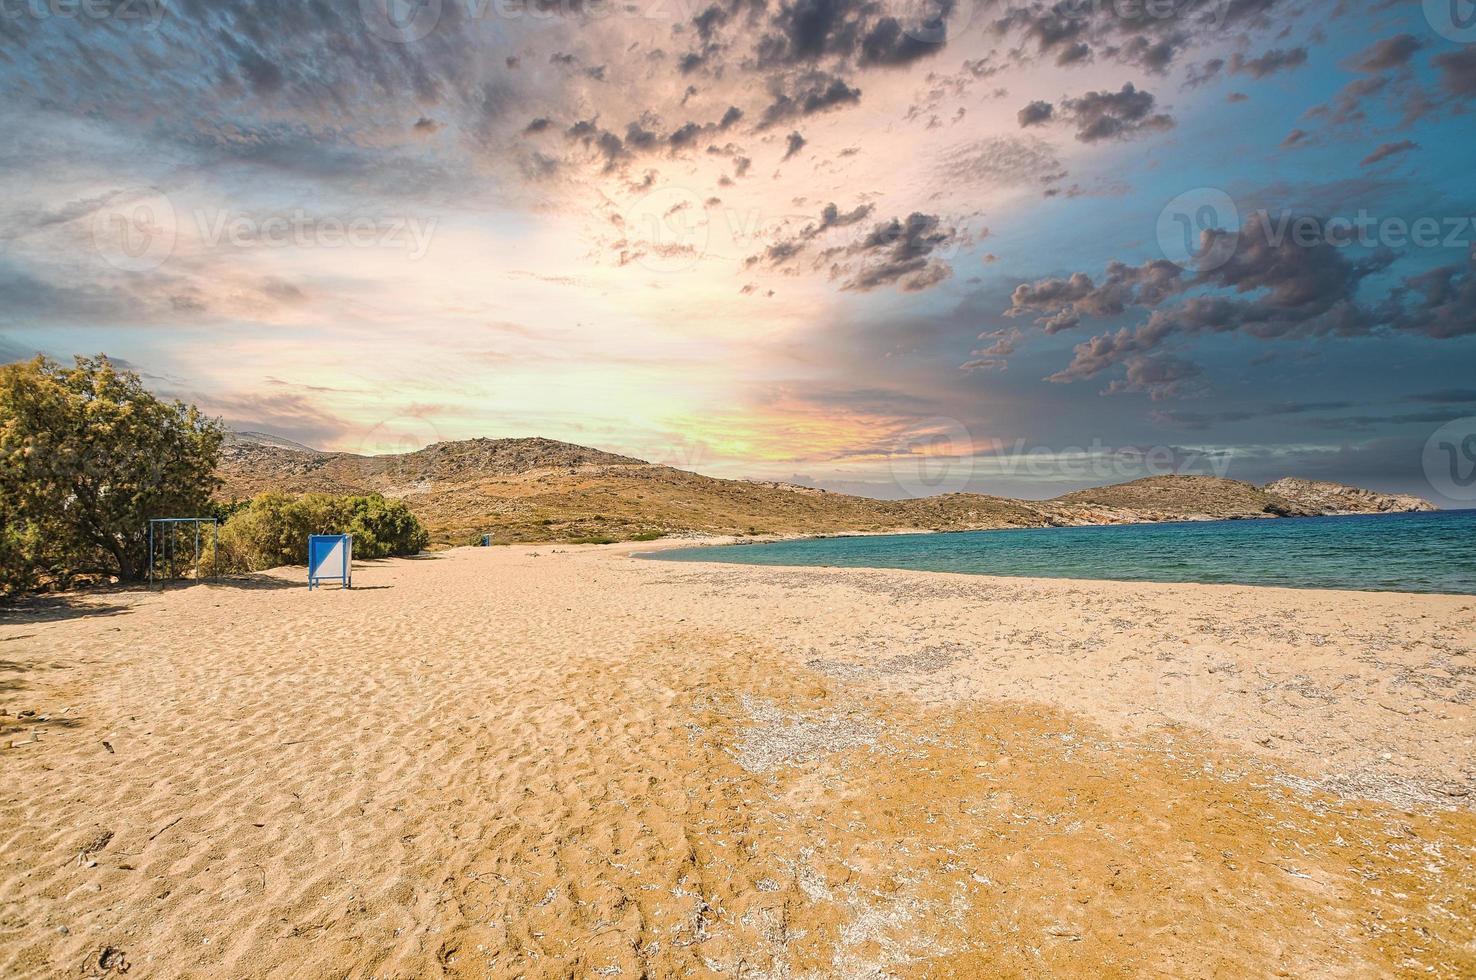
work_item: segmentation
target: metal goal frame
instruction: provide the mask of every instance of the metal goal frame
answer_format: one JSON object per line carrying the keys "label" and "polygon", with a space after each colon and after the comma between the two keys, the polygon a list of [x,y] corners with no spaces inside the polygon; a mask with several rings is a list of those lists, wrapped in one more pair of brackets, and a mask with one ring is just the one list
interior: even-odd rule
{"label": "metal goal frame", "polygon": [[202,525],[210,525],[211,547],[210,578],[214,578],[218,570],[219,542],[219,521],[215,518],[193,517],[150,518],[148,528],[149,550],[149,587],[154,585],[156,567],[160,559],[168,561],[168,570],[172,572],[178,565],[178,528],[182,525],[192,525],[194,533],[193,560],[195,582],[201,581],[201,565]]}

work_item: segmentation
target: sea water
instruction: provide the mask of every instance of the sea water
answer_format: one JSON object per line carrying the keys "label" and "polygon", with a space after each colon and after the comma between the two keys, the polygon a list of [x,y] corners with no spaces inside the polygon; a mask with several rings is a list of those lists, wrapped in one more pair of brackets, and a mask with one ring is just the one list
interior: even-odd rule
{"label": "sea water", "polygon": [[715,561],[765,565],[879,567],[993,575],[1170,582],[1229,583],[1315,588],[1476,594],[1476,509],[1395,514],[1189,522],[914,534],[851,536],[670,550],[652,553],[647,557],[679,561]]}

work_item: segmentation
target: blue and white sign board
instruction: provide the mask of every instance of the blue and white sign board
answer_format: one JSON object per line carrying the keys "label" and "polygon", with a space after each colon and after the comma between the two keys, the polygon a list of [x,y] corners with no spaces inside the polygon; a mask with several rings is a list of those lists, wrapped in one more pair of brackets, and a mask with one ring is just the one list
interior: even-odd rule
{"label": "blue and white sign board", "polygon": [[309,535],[308,573],[310,590],[325,581],[341,581],[344,588],[351,588],[352,548],[352,536],[348,534],[336,535]]}

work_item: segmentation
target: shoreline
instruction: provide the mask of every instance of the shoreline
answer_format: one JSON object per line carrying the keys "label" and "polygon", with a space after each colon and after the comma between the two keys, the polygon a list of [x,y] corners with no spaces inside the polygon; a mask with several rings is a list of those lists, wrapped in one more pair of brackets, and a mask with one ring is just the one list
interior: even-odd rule
{"label": "shoreline", "polygon": [[[1261,546],[1255,536],[1228,534],[1219,543],[1228,548],[1247,548],[1246,555],[1263,566],[1239,578],[1211,560],[1202,564],[1199,578],[1166,578],[1143,566],[1146,553],[1134,555],[1129,544],[1118,574],[1105,574],[1104,557],[1099,555],[1079,559],[1070,552],[1040,552],[1046,557],[1016,571],[1006,570],[1019,555],[1005,545],[1001,565],[969,565],[968,556],[948,549],[934,553],[924,539],[971,534],[1018,533],[1068,529],[1094,535],[1104,528],[1179,528],[1200,533],[1213,523],[1238,532],[1243,525],[1243,518],[1209,521],[1143,522],[1136,524],[1074,525],[1045,528],[997,528],[962,531],[890,531],[847,534],[777,535],[754,538],[738,536],[696,536],[667,538],[631,552],[635,558],[684,562],[707,562],[769,568],[873,568],[1014,579],[1041,579],[1080,582],[1131,582],[1179,585],[1215,585],[1378,594],[1476,596],[1476,572],[1458,563],[1440,575],[1419,576],[1414,567],[1402,569],[1408,577],[1399,582],[1397,574],[1380,581],[1359,581],[1359,576],[1318,569],[1295,582],[1282,581],[1271,569],[1271,547],[1287,548],[1296,536]],[[698,553],[711,549],[839,541],[861,541],[879,537],[898,538],[902,553],[916,564],[891,564],[882,550],[828,552],[824,549],[785,550],[768,553],[777,560],[745,560],[740,552],[708,558]],[[1331,544],[1322,544],[1326,531],[1302,546],[1301,560],[1307,560],[1321,547],[1336,559],[1350,560]],[[1311,519],[1321,523],[1358,518],[1409,518],[1409,512],[1393,514],[1321,515]],[[1422,516],[1438,519],[1461,513],[1476,514],[1472,511],[1428,512]],[[1295,550],[1281,564],[1300,568]],[[674,550],[688,553],[676,559],[662,554]],[[1060,575],[1046,572],[1045,565],[1064,569]],[[1398,547],[1398,529],[1394,542],[1380,541],[1381,546]],[[1422,546],[1425,542],[1416,537],[1412,544]],[[1444,556],[1434,552],[1432,560]]]}

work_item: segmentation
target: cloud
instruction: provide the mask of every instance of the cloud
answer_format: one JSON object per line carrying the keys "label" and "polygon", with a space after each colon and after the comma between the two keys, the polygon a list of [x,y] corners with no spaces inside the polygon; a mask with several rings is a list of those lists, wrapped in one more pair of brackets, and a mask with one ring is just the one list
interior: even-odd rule
{"label": "cloud", "polygon": [[1476,47],[1468,45],[1459,50],[1442,54],[1433,59],[1433,63],[1442,71],[1441,83],[1446,92],[1453,97],[1463,99],[1476,96]]}
{"label": "cloud", "polygon": [[896,284],[905,291],[921,291],[947,278],[952,272],[947,264],[932,257],[935,252],[953,243],[956,236],[954,229],[942,227],[939,216],[915,212],[904,219],[897,219],[875,226],[869,234],[846,250],[846,254],[861,257],[860,267],[848,273],[842,287],[847,290],[866,291],[885,285]]}
{"label": "cloud", "polygon": [[1053,119],[1054,107],[1050,102],[1038,100],[1028,104],[1020,110],[1017,115],[1018,123],[1022,128],[1045,123]]}
{"label": "cloud", "polygon": [[787,161],[798,153],[805,146],[807,141],[798,131],[790,133],[786,139],[786,149],[781,162]]}
{"label": "cloud", "polygon": [[872,214],[874,206],[868,203],[858,205],[850,211],[841,211],[833,201],[823,208],[817,221],[807,224],[796,234],[788,238],[781,238],[767,247],[763,253],[749,257],[744,264],[749,267],[762,263],[775,267],[783,265],[805,253],[809,244],[832,229],[849,227],[862,221]]}
{"label": "cloud", "polygon": [[1366,73],[1375,73],[1404,67],[1413,55],[1424,47],[1424,43],[1410,34],[1399,34],[1380,40],[1353,59],[1353,64],[1356,70]]}
{"label": "cloud", "polygon": [[860,102],[861,89],[852,87],[842,78],[822,72],[811,72],[788,80],[789,89],[776,92],[774,99],[763,111],[759,124],[761,130],[793,119],[825,112]]}
{"label": "cloud", "polygon": [[1046,61],[1060,68],[1104,59],[1136,67],[1153,74],[1165,75],[1183,52],[1213,41],[1229,30],[1261,29],[1270,25],[1282,4],[1274,0],[1185,0],[1164,6],[1068,2],[1046,3],[1003,3],[982,8],[992,11],[988,27],[997,38],[1006,39],[1018,62]]}
{"label": "cloud", "polygon": [[1466,388],[1446,388],[1426,392],[1418,393],[1407,396],[1407,400],[1413,401],[1435,403],[1476,403],[1476,389]]}
{"label": "cloud", "polygon": [[1206,412],[1172,409],[1157,409],[1152,414],[1153,420],[1158,423],[1198,430],[1206,430],[1218,423],[1235,423],[1259,419],[1300,415],[1316,412],[1337,411],[1353,407],[1357,403],[1346,401],[1282,402],[1248,408]]}
{"label": "cloud", "polygon": [[1125,360],[1125,377],[1114,380],[1103,390],[1103,394],[1146,393],[1155,401],[1183,394],[1194,387],[1194,382],[1203,372],[1199,366],[1176,355],[1163,354],[1154,356],[1132,356]]}
{"label": "cloud", "polygon": [[309,446],[331,445],[359,428],[353,422],[333,414],[308,388],[303,391],[281,391],[269,394],[261,394],[184,392],[179,396],[196,404],[209,415],[221,417],[228,427],[236,431],[261,431],[284,437]]}
{"label": "cloud", "polygon": [[1476,335],[1476,254],[1464,266],[1448,265],[1406,278],[1379,308],[1378,315],[1393,329],[1437,339],[1446,339]]}
{"label": "cloud", "polygon": [[1360,166],[1367,167],[1394,156],[1417,149],[1419,145],[1409,140],[1403,140],[1396,142],[1387,142],[1380,145],[1360,161]]}
{"label": "cloud", "polygon": [[971,352],[972,359],[960,365],[961,369],[967,371],[992,370],[1001,371],[1007,368],[1009,358],[1017,349],[1023,337],[1022,331],[1013,327],[981,333],[978,339],[992,341],[989,345]]}
{"label": "cloud", "polygon": [[1154,112],[1155,98],[1150,92],[1137,90],[1129,81],[1118,92],[1092,91],[1077,98],[1063,100],[1061,104],[1062,114],[1077,127],[1076,139],[1082,142],[1093,143],[1108,140],[1126,140],[1143,133],[1171,129],[1175,123],[1169,115]]}
{"label": "cloud", "polygon": [[1131,307],[1152,307],[1186,287],[1183,271],[1179,266],[1161,258],[1136,267],[1115,261],[1110,263],[1100,284],[1084,273],[1074,273],[1068,279],[1050,278],[1018,285],[1011,296],[1011,305],[1004,315],[1010,317],[1035,315],[1037,323],[1049,334],[1077,327],[1084,317],[1108,317],[1121,314]]}
{"label": "cloud", "polygon": [[1139,310],[1149,314],[1139,325],[1095,336],[1075,346],[1071,363],[1048,379],[1064,383],[1087,378],[1121,365],[1129,375],[1114,391],[1147,390],[1156,394],[1175,393],[1186,376],[1158,380],[1160,348],[1174,338],[1210,333],[1239,333],[1258,340],[1318,336],[1366,336],[1383,331],[1445,339],[1476,334],[1476,264],[1445,266],[1404,278],[1377,303],[1360,302],[1358,292],[1364,280],[1387,269],[1396,256],[1380,248],[1356,258],[1322,238],[1310,246],[1297,244],[1287,230],[1291,216],[1252,212],[1239,232],[1205,231],[1205,252],[1229,257],[1219,266],[1192,273],[1159,259],[1136,267],[1113,262],[1100,283],[1083,273],[1022,283],[1014,289],[1005,317],[1029,316],[1048,334],[1077,327],[1086,317],[1111,318]]}
{"label": "cloud", "polygon": [[1017,113],[1017,122],[1021,128],[1043,125],[1059,118],[1077,127],[1076,139],[1082,142],[1093,143],[1111,140],[1126,140],[1142,133],[1166,130],[1174,127],[1174,120],[1167,114],[1154,112],[1156,99],[1151,93],[1138,90],[1129,82],[1119,91],[1090,91],[1079,97],[1061,100],[1059,113],[1052,103],[1039,100],[1029,103]]}
{"label": "cloud", "polygon": [[[952,0],[941,0],[925,19],[906,27],[894,16],[880,14],[880,6],[863,0],[791,0],[769,7],[767,21],[761,28],[753,50],[758,68],[812,64],[823,58],[854,60],[860,65],[901,66],[938,53],[947,43],[947,21],[954,11]],[[725,14],[709,15],[709,8],[696,16],[704,18],[704,24],[695,24],[703,43],[709,43],[730,18]]]}
{"label": "cloud", "polygon": [[959,185],[994,187],[1014,187],[1049,184],[1065,179],[1067,173],[1048,144],[1033,137],[1011,136],[994,136],[957,145],[940,156],[934,169],[937,180]]}
{"label": "cloud", "polygon": [[1218,78],[1226,66],[1226,61],[1222,58],[1214,58],[1203,63],[1189,66],[1187,70],[1184,84],[1185,88],[1196,88],[1207,84]]}
{"label": "cloud", "polygon": [[1243,74],[1260,79],[1281,71],[1292,70],[1304,66],[1308,59],[1308,51],[1304,46],[1290,49],[1272,49],[1255,58],[1246,58],[1237,52],[1232,57],[1229,64],[1229,69],[1232,74]]}

